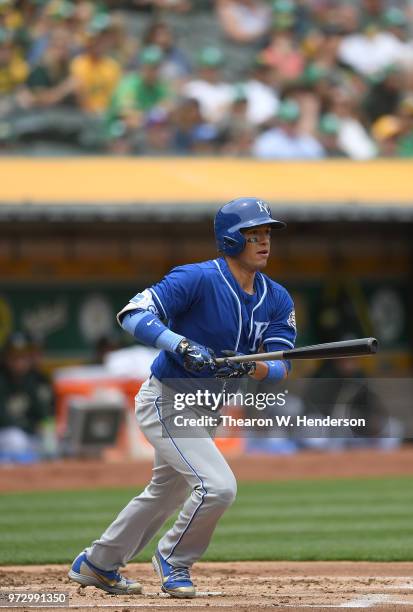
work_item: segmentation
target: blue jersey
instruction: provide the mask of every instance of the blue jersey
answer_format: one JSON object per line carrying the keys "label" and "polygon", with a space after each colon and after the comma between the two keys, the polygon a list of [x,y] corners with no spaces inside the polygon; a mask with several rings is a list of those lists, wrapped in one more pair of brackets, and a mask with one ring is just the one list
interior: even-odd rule
{"label": "blue jersey", "polygon": [[[174,332],[205,346],[212,348],[218,357],[222,356],[222,350],[232,350],[247,354],[257,353],[262,347],[265,351],[285,350],[294,347],[296,336],[295,318],[293,301],[285,288],[260,272],[255,275],[254,288],[255,292],[252,296],[244,291],[233,276],[224,258],[176,267],[159,282],[132,299],[127,309],[139,307],[144,308],[157,315]],[[183,366],[182,356],[168,351],[161,351],[151,366],[152,373],[159,379],[195,377],[194,373],[187,371]],[[208,377],[203,373],[202,378]]]}

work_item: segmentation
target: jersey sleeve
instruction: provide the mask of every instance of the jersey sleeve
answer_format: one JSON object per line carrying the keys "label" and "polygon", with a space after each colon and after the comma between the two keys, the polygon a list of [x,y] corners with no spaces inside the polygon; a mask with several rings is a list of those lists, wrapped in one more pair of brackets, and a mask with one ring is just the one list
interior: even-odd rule
{"label": "jersey sleeve", "polygon": [[158,283],[146,289],[134,296],[124,308],[118,313],[117,317],[119,324],[122,324],[122,319],[125,314],[136,310],[145,310],[156,316],[163,321],[167,321],[175,316],[188,310],[198,297],[202,280],[202,271],[200,267],[196,265],[192,264],[175,268]]}
{"label": "jersey sleeve", "polygon": [[154,302],[158,309],[160,318],[167,320],[187,311],[198,298],[202,279],[202,269],[198,266],[193,264],[191,265],[176,267],[158,283],[152,286],[149,290],[153,297]]}
{"label": "jersey sleeve", "polygon": [[197,298],[199,294],[199,288],[202,281],[202,270],[195,264],[186,265],[175,268],[157,284],[150,287],[135,295],[117,315],[118,324],[122,326],[122,320],[126,313],[138,310],[142,311],[146,310],[157,317],[162,321],[166,322],[179,314],[188,310]]}
{"label": "jersey sleeve", "polygon": [[265,352],[271,352],[279,350],[286,350],[294,348],[296,339],[296,325],[293,299],[283,287],[274,300],[274,314],[269,326],[264,333],[263,342]]}

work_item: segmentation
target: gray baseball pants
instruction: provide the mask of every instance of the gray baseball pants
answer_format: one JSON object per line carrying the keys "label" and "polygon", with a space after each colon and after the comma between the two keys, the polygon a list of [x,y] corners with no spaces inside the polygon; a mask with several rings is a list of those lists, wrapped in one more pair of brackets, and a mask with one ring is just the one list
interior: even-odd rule
{"label": "gray baseball pants", "polygon": [[182,508],[174,524],[159,541],[158,547],[162,557],[175,567],[189,567],[200,558],[208,546],[217,522],[225,510],[234,501],[236,493],[236,480],[224,457],[209,436],[192,438],[171,438],[162,424],[160,406],[162,389],[160,381],[151,375],[143,384],[136,398],[136,415],[140,428],[155,450],[152,480],[141,494],[133,498],[98,540],[94,541],[91,547],[86,550],[89,560],[98,567],[105,570],[115,570],[124,565],[144,548],[165,522],[178,508]]}

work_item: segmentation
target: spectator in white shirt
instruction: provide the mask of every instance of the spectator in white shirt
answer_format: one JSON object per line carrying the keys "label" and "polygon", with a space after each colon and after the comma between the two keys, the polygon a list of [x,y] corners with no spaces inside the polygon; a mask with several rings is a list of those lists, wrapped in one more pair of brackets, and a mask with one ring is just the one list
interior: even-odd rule
{"label": "spectator in white shirt", "polygon": [[349,157],[356,160],[366,160],[376,157],[377,153],[377,148],[359,118],[357,113],[356,106],[359,100],[355,100],[348,90],[342,87],[336,87],[331,91],[330,102],[330,107],[329,111],[337,116],[339,120],[338,144],[341,150]]}
{"label": "spectator in white shirt", "polygon": [[253,156],[264,159],[301,160],[312,160],[319,159],[324,157],[324,149],[318,140],[310,134],[301,132],[299,127],[300,113],[300,108],[297,102],[292,99],[287,99],[281,103],[278,114],[278,126],[270,129],[264,132],[256,138],[252,148],[252,152]]}
{"label": "spectator in white shirt", "polygon": [[338,55],[340,60],[351,67],[363,76],[370,76],[392,64],[396,63],[402,57],[404,44],[391,32],[379,30],[375,25],[368,25],[363,32],[355,33],[345,37],[340,44]]}
{"label": "spectator in white shirt", "polygon": [[413,42],[409,30],[409,23],[406,13],[394,6],[386,10],[383,16],[383,20],[387,31],[396,37],[400,44],[399,54],[397,58],[398,64],[410,70],[413,68]]}
{"label": "spectator in white shirt", "polygon": [[279,105],[279,100],[277,92],[273,85],[273,69],[269,66],[257,60],[251,70],[248,80],[243,83],[242,87],[244,95],[247,101],[247,119],[252,125],[257,126],[266,122],[272,119],[276,116]]}
{"label": "spectator in white shirt", "polygon": [[199,65],[199,69],[198,76],[188,82],[183,86],[182,93],[184,97],[194,99],[199,102],[202,116],[204,120],[212,123],[217,124],[224,118],[233,99],[233,87],[222,79],[221,73],[221,69],[223,62],[223,55],[219,48],[213,47],[207,47],[201,50],[198,61]]}

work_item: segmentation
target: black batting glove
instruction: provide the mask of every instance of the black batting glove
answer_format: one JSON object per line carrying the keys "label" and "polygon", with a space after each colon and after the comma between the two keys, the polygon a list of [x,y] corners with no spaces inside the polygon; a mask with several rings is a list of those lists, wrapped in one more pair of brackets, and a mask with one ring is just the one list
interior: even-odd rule
{"label": "black batting glove", "polygon": [[211,349],[198,344],[187,339],[183,339],[179,344],[176,350],[177,353],[183,356],[183,360],[185,369],[191,372],[199,373],[203,371],[206,373],[214,373],[217,367],[214,351]]}
{"label": "black batting glove", "polygon": [[[255,362],[234,363],[226,360],[222,365],[218,366],[215,372],[214,377],[221,379],[236,378],[240,378],[247,375],[251,375],[255,373],[256,367]],[[243,354],[238,352],[226,350],[221,352],[228,357],[239,355]]]}

